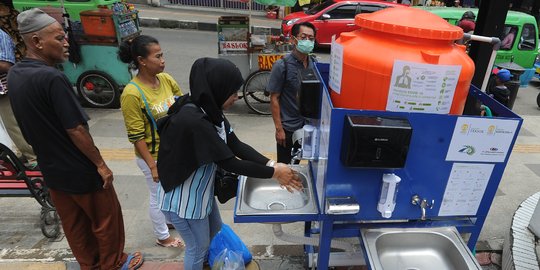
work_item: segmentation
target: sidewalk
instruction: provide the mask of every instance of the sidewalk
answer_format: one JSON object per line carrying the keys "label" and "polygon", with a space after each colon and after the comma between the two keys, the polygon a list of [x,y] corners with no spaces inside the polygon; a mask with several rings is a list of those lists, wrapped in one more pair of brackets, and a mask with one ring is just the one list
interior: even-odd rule
{"label": "sidewalk", "polygon": [[[236,13],[211,11],[205,11],[189,9],[182,9],[177,6],[169,5],[162,7],[154,7],[146,5],[135,5],[139,12],[141,26],[147,27],[173,28],[206,31],[216,31],[219,16],[238,16],[243,14]],[[254,32],[261,31],[270,31],[275,35],[280,35],[281,19],[269,19],[263,16],[257,15],[252,15],[250,23]],[[250,11],[245,11],[244,15],[248,16]]]}

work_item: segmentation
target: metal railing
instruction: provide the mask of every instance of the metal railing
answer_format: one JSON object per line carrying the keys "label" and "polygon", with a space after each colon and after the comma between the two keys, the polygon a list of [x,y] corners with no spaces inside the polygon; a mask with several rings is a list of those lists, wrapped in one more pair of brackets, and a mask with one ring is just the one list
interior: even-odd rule
{"label": "metal railing", "polygon": [[[250,10],[249,6],[250,2],[243,2],[236,0],[233,1],[229,0],[166,0],[166,4],[173,5],[177,5],[185,7],[195,7],[213,9],[213,10],[217,9],[231,11],[237,10],[239,11],[246,10],[244,11]],[[265,5],[257,4],[259,3],[252,2],[251,10],[258,13],[265,10]]]}

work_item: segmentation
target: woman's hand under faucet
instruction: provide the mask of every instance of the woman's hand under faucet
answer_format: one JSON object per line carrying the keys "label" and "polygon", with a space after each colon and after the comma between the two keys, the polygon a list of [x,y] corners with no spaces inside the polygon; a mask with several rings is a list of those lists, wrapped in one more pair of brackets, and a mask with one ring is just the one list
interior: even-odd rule
{"label": "woman's hand under faucet", "polygon": [[281,186],[286,188],[290,192],[292,193],[294,189],[301,191],[303,187],[302,183],[299,178],[298,173],[293,170],[287,165],[283,163],[277,163],[273,166],[274,168],[274,173],[273,178],[279,182]]}

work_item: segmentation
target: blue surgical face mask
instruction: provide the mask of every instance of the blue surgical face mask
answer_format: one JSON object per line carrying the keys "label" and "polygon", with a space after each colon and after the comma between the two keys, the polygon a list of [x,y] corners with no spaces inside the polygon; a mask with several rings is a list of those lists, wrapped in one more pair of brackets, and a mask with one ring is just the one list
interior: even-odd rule
{"label": "blue surgical face mask", "polygon": [[296,47],[298,51],[302,53],[307,54],[311,53],[314,48],[314,41],[308,40],[299,40],[295,38],[297,40],[297,44]]}

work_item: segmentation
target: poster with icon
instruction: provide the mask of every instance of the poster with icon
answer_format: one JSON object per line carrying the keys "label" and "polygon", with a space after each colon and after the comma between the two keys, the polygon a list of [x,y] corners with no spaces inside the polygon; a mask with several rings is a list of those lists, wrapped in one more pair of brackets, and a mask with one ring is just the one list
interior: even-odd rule
{"label": "poster with icon", "polygon": [[457,65],[437,65],[404,61],[400,60],[395,60],[394,62],[386,108],[389,111],[397,111],[427,113],[449,114],[461,70],[461,66]]}
{"label": "poster with icon", "polygon": [[500,162],[504,162],[508,154],[513,138],[517,135],[519,120],[511,120],[465,117],[459,117],[456,122],[449,148],[447,153],[446,160],[449,161]]}
{"label": "poster with icon", "polygon": [[494,168],[494,164],[457,163],[454,163],[449,177],[439,212],[438,216],[476,215],[490,179]]}

